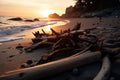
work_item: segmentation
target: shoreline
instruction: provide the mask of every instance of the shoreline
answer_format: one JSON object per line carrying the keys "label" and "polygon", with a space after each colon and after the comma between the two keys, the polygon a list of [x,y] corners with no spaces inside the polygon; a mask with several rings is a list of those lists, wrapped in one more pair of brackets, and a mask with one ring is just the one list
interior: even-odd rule
{"label": "shoreline", "polygon": [[[0,75],[1,75],[6,72],[18,69],[20,69],[21,64],[25,63],[28,60],[38,61],[40,59],[40,55],[41,57],[44,53],[48,53],[49,51],[49,49],[44,49],[44,48],[37,50],[34,51],[29,53],[24,53],[26,52],[20,53],[16,48],[16,47],[19,43],[23,46],[26,47],[31,45],[32,44],[31,39],[31,38],[35,37],[32,34],[32,32],[34,32],[38,30],[41,30],[41,28],[37,28],[35,29],[24,31],[20,33],[12,35],[12,36],[25,35],[24,39],[12,41],[10,42],[6,42],[1,45],[0,46],[0,70],[1,68]],[[59,31],[63,29],[64,31],[64,29],[73,28],[73,26],[74,26],[79,22],[81,22],[82,23],[81,28],[82,29],[90,28],[95,27],[103,27],[116,26],[120,26],[120,24],[117,22],[115,22],[120,20],[120,19],[116,18],[103,18],[102,22],[98,23],[99,21],[99,19],[97,18],[79,18],[75,19],[69,19],[70,22],[64,25],[60,26],[56,25],[57,26],[52,25],[54,26],[51,25],[53,29],[56,29],[54,30]],[[13,55],[12,56],[12,57],[9,56]]]}

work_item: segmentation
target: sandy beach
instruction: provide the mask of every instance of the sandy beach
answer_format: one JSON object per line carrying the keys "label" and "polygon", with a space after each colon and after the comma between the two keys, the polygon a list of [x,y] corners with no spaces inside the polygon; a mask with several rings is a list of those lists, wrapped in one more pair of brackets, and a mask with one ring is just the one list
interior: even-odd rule
{"label": "sandy beach", "polygon": [[[25,48],[31,45],[32,43],[31,39],[35,37],[32,35],[32,31],[33,32],[40,30],[41,30],[41,28],[37,28],[35,29],[24,31],[10,36],[15,36],[24,35],[24,38],[19,40],[12,41],[6,42],[0,44],[0,75],[2,75],[7,72],[18,69],[20,69],[21,65],[27,61],[29,60],[33,60],[35,62],[39,61],[40,57],[44,54],[50,52],[50,50],[48,47],[47,49],[45,48],[38,49],[28,53],[23,50],[21,53],[21,51],[16,49],[16,47],[19,43]],[[80,22],[81,24],[81,29],[84,29],[98,27],[110,27],[119,26],[120,28],[120,18],[114,17],[105,17],[107,18],[102,18],[101,22],[99,19],[100,18],[77,18],[65,19],[66,22],[67,20],[67,24],[62,25],[58,26],[54,25],[50,25],[50,27],[59,32],[59,31],[68,29],[68,28],[72,29],[76,24]],[[72,75],[72,73],[68,72],[63,73],[62,75],[58,75],[57,77],[55,76],[54,78],[50,78],[50,80],[62,80],[64,79],[62,78],[66,78],[63,80],[78,80],[82,79],[80,80],[91,80],[91,77],[95,76],[98,71],[99,71],[100,67],[101,64],[94,64],[96,63],[89,65],[89,67],[81,67],[81,69],[79,71],[81,75],[76,77],[77,76]],[[85,79],[83,78],[87,75],[88,79],[87,78]],[[47,28],[42,27],[45,31],[46,29]],[[48,30],[46,31],[50,32],[50,30]],[[89,75],[92,74],[92,76]]]}

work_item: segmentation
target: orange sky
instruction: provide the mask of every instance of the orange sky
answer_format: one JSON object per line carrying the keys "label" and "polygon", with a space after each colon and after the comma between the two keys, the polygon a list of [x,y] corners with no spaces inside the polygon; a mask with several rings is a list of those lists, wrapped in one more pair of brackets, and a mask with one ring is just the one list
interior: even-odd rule
{"label": "orange sky", "polygon": [[41,17],[39,16],[43,17],[47,17],[45,16],[49,13],[53,13],[55,12],[59,14],[60,15],[64,13],[65,12],[65,8],[71,5],[74,5],[75,1],[73,0],[0,0],[0,16],[15,16],[30,17]]}

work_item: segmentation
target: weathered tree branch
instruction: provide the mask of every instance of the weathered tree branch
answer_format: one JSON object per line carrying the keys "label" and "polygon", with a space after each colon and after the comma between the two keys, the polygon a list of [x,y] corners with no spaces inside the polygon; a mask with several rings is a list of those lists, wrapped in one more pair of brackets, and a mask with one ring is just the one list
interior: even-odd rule
{"label": "weathered tree branch", "polygon": [[93,80],[108,80],[108,78],[110,74],[110,61],[108,56],[105,56],[103,59],[102,66],[100,71],[97,75]]}
{"label": "weathered tree branch", "polygon": [[59,60],[44,64],[29,68],[22,69],[7,73],[3,76],[0,77],[0,80],[36,80],[44,78],[57,74],[61,72],[63,72],[67,70],[72,69],[79,66],[83,66],[83,65],[98,61],[99,60],[101,59],[101,53],[99,52],[92,52],[94,53],[88,52],[90,53],[85,53],[80,55],[74,56],[73,56]]}

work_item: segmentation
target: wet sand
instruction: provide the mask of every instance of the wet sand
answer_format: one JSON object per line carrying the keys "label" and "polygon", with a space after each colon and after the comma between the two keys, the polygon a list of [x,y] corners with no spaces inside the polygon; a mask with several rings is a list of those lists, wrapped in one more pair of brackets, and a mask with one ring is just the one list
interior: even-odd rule
{"label": "wet sand", "polygon": [[[41,29],[42,28],[37,28],[35,29],[24,31],[23,32],[12,35],[13,36],[25,35],[24,38],[24,39],[7,42],[3,42],[5,43],[0,44],[0,75],[4,74],[6,72],[18,69],[20,69],[20,66],[28,60],[33,60],[35,62],[39,60],[41,56],[45,53],[48,53],[50,51],[49,48],[47,49],[44,48],[33,51],[34,52],[27,53],[23,51],[24,52],[20,52],[20,51],[16,49],[16,46],[20,43],[24,48],[30,46],[32,44],[31,39],[31,38],[35,38],[34,37],[32,34],[32,32],[36,31]],[[110,17],[112,18],[102,18],[101,22],[99,19],[100,18],[81,18],[67,19],[65,20],[69,20],[69,23],[66,24],[61,26],[55,26],[55,25],[53,26],[51,25],[52,28],[57,31],[66,30],[64,29],[72,28],[79,22],[81,22],[81,29],[85,29],[95,27],[105,27],[120,26],[120,18]],[[54,80],[58,79],[60,80],[60,79],[62,80],[64,76],[65,78],[65,80],[73,80],[73,77],[76,80],[81,78],[81,80],[85,79],[84,78],[82,79],[81,77],[86,77],[84,76],[89,75],[87,76],[89,79],[86,78],[86,80],[89,80],[93,76],[99,71],[100,67],[101,64],[93,64],[88,67],[84,67],[79,70],[81,75],[82,76],[80,77],[72,76],[71,78],[72,73],[66,72],[62,74],[64,75],[58,75],[58,77],[50,78],[50,80]],[[49,29],[45,28],[43,29],[46,30],[49,32],[50,32]],[[92,76],[89,74],[92,74],[93,72],[93,75]],[[93,69],[95,70],[92,70]],[[70,78],[72,79],[69,79]]]}

